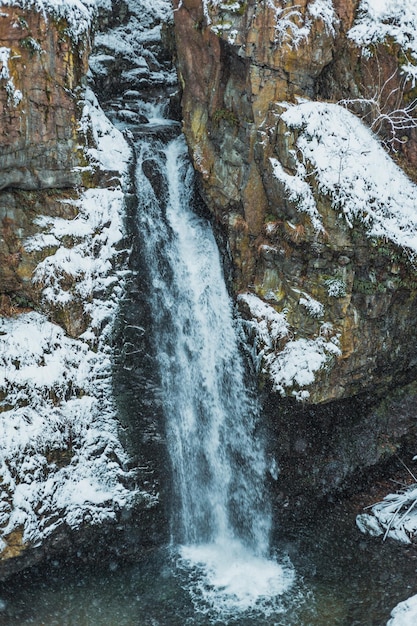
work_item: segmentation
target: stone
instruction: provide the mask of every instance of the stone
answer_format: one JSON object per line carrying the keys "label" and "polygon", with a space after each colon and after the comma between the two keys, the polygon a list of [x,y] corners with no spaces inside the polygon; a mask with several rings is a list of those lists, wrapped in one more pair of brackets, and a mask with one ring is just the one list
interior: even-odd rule
{"label": "stone", "polygon": [[73,187],[81,182],[80,174],[76,167],[80,165],[78,133],[78,122],[80,114],[77,95],[86,72],[89,47],[87,34],[82,42],[75,43],[65,31],[65,24],[56,22],[52,18],[46,21],[43,15],[35,10],[23,11],[19,7],[3,6],[0,18],[0,41],[3,51],[0,84],[0,114],[2,121],[0,129],[0,189],[17,188],[30,190],[46,188]]}
{"label": "stone", "polygon": [[[391,263],[392,275],[408,278],[394,282],[383,270],[385,261],[358,226],[353,233],[338,217],[326,198],[315,192],[325,230],[318,235],[307,216],[301,213],[273,172],[271,158],[278,159],[287,174],[295,175],[297,165],[293,156],[298,134],[284,125],[280,116],[286,107],[279,103],[294,102],[297,97],[335,100],[367,93],[358,76],[367,76],[367,90],[377,90],[377,82],[391,75],[397,61],[392,55],[391,44],[381,45],[376,58],[365,58],[345,35],[352,25],[358,5],[357,0],[338,0],[334,5],[336,19],[330,24],[320,17],[312,18],[307,0],[297,4],[297,18],[278,20],[279,5],[249,1],[238,8],[234,5],[208,3],[209,19],[204,14],[203,1],[177,1],[174,15],[178,56],[178,68],[183,87],[182,103],[184,118],[184,130],[197,171],[201,174],[204,197],[216,218],[225,223],[233,261],[236,292],[251,290],[262,296],[272,292],[279,303],[278,311],[285,310],[296,336],[307,336],[305,330],[314,326],[300,315],[294,293],[306,292],[326,305],[327,320],[341,336],[342,356],[333,365],[333,371],[320,374],[310,393],[310,401],[316,403],[354,395],[375,385],[391,384],[393,370],[399,381],[408,380],[413,359],[407,338],[402,339],[400,327],[415,328],[413,309],[417,274],[402,253],[389,246],[388,258],[401,257],[402,261]],[[343,297],[329,297],[324,284],[335,277],[345,285]],[[379,277],[375,283],[368,277],[372,274]],[[412,150],[409,139],[403,149]],[[397,89],[397,76],[390,87]],[[360,383],[356,375],[361,372]]]}

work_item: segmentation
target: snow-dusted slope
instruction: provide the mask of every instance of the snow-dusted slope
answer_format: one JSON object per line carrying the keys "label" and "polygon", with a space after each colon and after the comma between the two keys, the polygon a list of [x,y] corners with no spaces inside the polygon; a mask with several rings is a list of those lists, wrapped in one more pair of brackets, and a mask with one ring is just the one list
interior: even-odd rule
{"label": "snow-dusted slope", "polygon": [[412,182],[386,153],[375,136],[356,116],[337,104],[317,102],[304,102],[287,108],[281,117],[289,129],[297,132],[298,136],[293,156],[296,169],[295,177],[286,174],[276,160],[271,161],[275,175],[284,182],[290,194],[298,203],[299,209],[309,214],[316,228],[321,229],[321,218],[317,203],[317,194],[328,197],[335,211],[346,220],[350,227],[359,222],[363,224],[370,236],[385,238],[406,249],[413,255],[417,252],[417,212],[416,208],[417,186]]}
{"label": "snow-dusted slope", "polygon": [[130,151],[123,137],[106,119],[92,94],[87,92],[81,125],[83,131],[94,136],[96,147],[85,149],[91,166],[120,173],[112,187],[86,190],[74,202],[78,212],[74,219],[45,217],[39,219],[39,234],[25,243],[27,249],[51,251],[38,266],[34,278],[43,284],[44,308],[77,306],[86,321],[87,330],[78,338],[69,338],[62,328],[50,322],[47,316],[34,312],[0,319],[0,397],[2,409],[0,416],[0,459],[2,482],[0,501],[1,548],[6,548],[10,534],[20,533],[20,543],[38,545],[63,524],[75,529],[83,523],[95,524],[115,518],[119,510],[131,503],[134,495],[125,485],[129,476],[126,469],[127,457],[119,441],[115,407],[112,400],[111,354],[110,333],[123,287],[124,271],[116,269],[124,230],[124,200],[122,186]]}
{"label": "snow-dusted slope", "polygon": [[349,37],[359,45],[367,48],[371,46],[390,39],[399,44],[403,50],[408,52],[403,63],[402,68],[405,73],[414,83],[417,78],[417,6],[414,0],[361,0],[356,21],[349,33]]}

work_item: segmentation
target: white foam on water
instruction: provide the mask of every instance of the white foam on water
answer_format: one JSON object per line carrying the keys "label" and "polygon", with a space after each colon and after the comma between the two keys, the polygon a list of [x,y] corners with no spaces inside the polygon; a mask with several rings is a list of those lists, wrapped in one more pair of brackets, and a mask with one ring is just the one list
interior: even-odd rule
{"label": "white foam on water", "polygon": [[189,580],[187,586],[197,611],[205,613],[213,613],[224,618],[232,616],[236,618],[237,614],[258,612],[265,615],[284,611],[280,598],[293,586],[295,579],[295,571],[287,558],[280,563],[273,559],[257,556],[250,551],[239,541],[231,539],[207,544],[181,546],[179,550],[180,556],[179,567],[188,573]]}

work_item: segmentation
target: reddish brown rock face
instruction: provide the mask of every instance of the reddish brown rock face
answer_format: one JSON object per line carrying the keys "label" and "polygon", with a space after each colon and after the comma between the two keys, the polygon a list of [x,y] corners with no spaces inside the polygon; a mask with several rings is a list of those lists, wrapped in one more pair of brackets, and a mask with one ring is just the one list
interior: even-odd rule
{"label": "reddish brown rock face", "polygon": [[88,47],[85,42],[75,45],[65,32],[65,23],[58,23],[51,19],[46,22],[41,13],[3,6],[0,17],[0,189],[11,187],[30,189],[74,186],[79,180],[79,175],[73,168],[80,163],[77,153],[77,94],[83,77],[87,70]]}
{"label": "reddish brown rock face", "polygon": [[[270,158],[278,158],[287,174],[295,175],[293,152],[298,135],[279,124],[279,102],[295,103],[298,99],[337,102],[343,99],[352,101],[348,106],[355,114],[363,115],[354,100],[377,98],[376,103],[369,104],[365,119],[372,125],[379,113],[406,106],[412,99],[411,85],[403,84],[399,46],[390,42],[374,47],[372,56],[365,54],[346,36],[355,19],[360,0],[337,0],[333,1],[334,19],[313,12],[314,2],[260,2],[208,4],[208,14],[204,14],[202,0],[176,0],[175,21],[179,73],[183,88],[184,130],[207,203],[228,234],[234,266],[236,292],[251,291],[263,298],[271,291],[274,295],[273,305],[278,312],[285,310],[295,336],[310,338],[320,332],[295,304],[303,290],[324,303],[332,327],[340,336],[341,357],[335,360],[331,372],[320,373],[310,392],[310,401],[316,403],[351,397],[371,388],[383,394],[386,386],[410,381],[412,356],[406,328],[415,327],[414,304],[417,297],[415,271],[399,253],[399,266],[391,260],[397,255],[393,249],[386,250],[387,259],[377,254],[363,231],[352,231],[339,221],[325,198],[317,200],[327,233],[319,239],[307,219],[284,199],[284,190],[277,185],[271,172]],[[392,144],[396,151],[395,157],[413,178],[417,172],[415,128]],[[343,297],[323,300],[323,286],[328,276],[344,275],[347,290]],[[398,289],[384,289],[398,270],[402,278],[396,281]],[[374,129],[389,144],[389,128],[383,126]],[[371,275],[381,280],[379,292],[368,282]]]}
{"label": "reddish brown rock face", "polygon": [[335,11],[340,20],[340,25],[343,32],[346,32],[352,27],[357,9],[359,5],[359,0],[333,0],[333,3]]}
{"label": "reddish brown rock face", "polygon": [[74,197],[74,188],[81,183],[80,165],[84,165],[78,130],[83,81],[88,68],[89,33],[75,43],[67,34],[68,24],[64,21],[57,22],[50,16],[46,18],[42,13],[3,6],[0,15],[0,189],[0,304],[0,314],[8,315],[38,305],[42,286],[33,284],[32,273],[42,257],[39,253],[28,252],[25,248],[25,241],[39,230],[36,220],[39,215],[47,215],[67,217],[72,208],[61,200]]}

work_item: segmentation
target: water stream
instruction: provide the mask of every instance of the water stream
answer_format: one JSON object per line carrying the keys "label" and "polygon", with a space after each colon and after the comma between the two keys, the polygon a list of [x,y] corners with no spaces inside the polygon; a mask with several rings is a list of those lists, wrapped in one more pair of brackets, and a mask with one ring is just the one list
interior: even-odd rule
{"label": "water stream", "polygon": [[171,529],[173,548],[179,555],[178,566],[190,572],[190,593],[200,609],[214,605],[222,616],[268,605],[292,584],[293,571],[289,563],[279,564],[270,554],[271,510],[264,486],[266,467],[262,444],[256,434],[258,406],[247,382],[240,352],[231,302],[225,284],[219,252],[209,223],[193,211],[194,178],[183,138],[179,137],[165,145],[158,141],[139,143],[136,175],[139,229],[142,234],[146,270],[149,277],[154,340],[160,374],[168,444],[173,474],[173,496]]}
{"label": "water stream", "polygon": [[417,555],[412,547],[408,548],[391,541],[382,543],[374,538],[359,535],[355,525],[355,511],[351,503],[345,502],[325,508],[310,520],[280,531],[280,542],[285,541],[297,574],[295,582],[267,617],[257,612],[240,612],[223,619],[209,611],[197,610],[189,594],[189,576],[177,568],[172,560],[170,551],[165,548],[149,553],[143,561],[131,565],[117,560],[89,565],[74,557],[70,562],[54,560],[40,568],[21,573],[0,586],[0,625],[5,626],[154,626],[305,626],[386,626],[391,609],[400,601],[417,592],[416,585]]}

